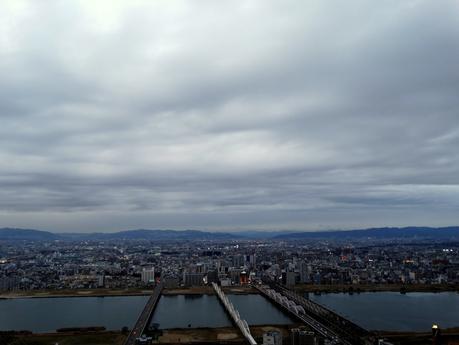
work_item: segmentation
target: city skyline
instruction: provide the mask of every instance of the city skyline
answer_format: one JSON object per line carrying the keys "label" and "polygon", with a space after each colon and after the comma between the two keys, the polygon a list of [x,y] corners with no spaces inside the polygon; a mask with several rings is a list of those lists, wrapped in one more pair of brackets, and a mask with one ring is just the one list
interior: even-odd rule
{"label": "city skyline", "polygon": [[385,226],[449,226],[458,224],[459,196],[459,97],[458,3],[419,1],[372,3],[353,1],[338,4],[326,1],[297,2],[235,1],[215,3],[211,1],[103,2],[5,1],[0,6],[0,160],[0,226],[67,232],[115,231],[140,228],[226,231],[242,229],[269,230],[320,230],[365,228]]}

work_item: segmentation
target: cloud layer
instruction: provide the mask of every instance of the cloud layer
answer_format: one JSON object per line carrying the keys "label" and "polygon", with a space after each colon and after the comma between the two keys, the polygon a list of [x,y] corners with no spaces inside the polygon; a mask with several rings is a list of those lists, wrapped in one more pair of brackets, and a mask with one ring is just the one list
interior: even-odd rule
{"label": "cloud layer", "polygon": [[0,4],[0,225],[34,227],[65,231],[107,231],[127,228],[282,229],[348,228],[385,225],[446,225],[459,223],[459,7],[457,1],[386,1],[377,3],[357,0],[343,2],[325,1],[137,1],[25,2],[13,0]]}

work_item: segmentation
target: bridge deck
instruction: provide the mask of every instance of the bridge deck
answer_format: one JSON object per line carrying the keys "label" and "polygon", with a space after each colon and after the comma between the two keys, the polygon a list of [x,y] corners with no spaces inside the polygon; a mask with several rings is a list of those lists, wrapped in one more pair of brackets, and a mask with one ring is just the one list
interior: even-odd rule
{"label": "bridge deck", "polygon": [[370,332],[358,325],[325,307],[312,301],[307,299],[300,295],[284,287],[279,287],[286,296],[305,308],[308,311],[314,315],[323,322],[328,325],[340,334],[344,338],[350,339],[352,343],[360,344],[366,342],[362,340],[370,336]]}
{"label": "bridge deck", "polygon": [[163,287],[162,283],[157,284],[151,296],[146,304],[135,325],[129,334],[124,344],[125,345],[135,345],[137,338],[141,336],[144,332],[151,318],[153,312],[156,306],[161,294]]}
{"label": "bridge deck", "polygon": [[[278,302],[278,301],[272,298],[263,287],[255,286],[256,290],[257,289],[266,297],[286,311],[294,316],[320,335],[329,340],[335,341],[334,344],[340,343],[338,340],[338,335],[332,330],[325,325],[319,322],[310,316],[306,314],[298,314],[287,306]],[[351,345],[352,344],[344,343],[347,345]]]}
{"label": "bridge deck", "polygon": [[239,313],[228,299],[223,292],[216,283],[212,283],[214,289],[218,297],[222,303],[225,309],[228,313],[237,327],[238,327],[243,335],[249,343],[251,345],[257,345],[257,343],[253,337],[248,326],[247,322],[240,317]]}
{"label": "bridge deck", "polygon": [[[262,286],[254,286],[268,298],[289,312],[302,321],[316,332],[335,344],[356,345],[369,343],[368,338],[369,332],[327,309],[319,305],[307,300],[291,291],[275,284],[269,287],[284,296],[285,302],[275,296]],[[302,311],[298,312],[299,306]],[[287,299],[291,302],[285,303]]]}

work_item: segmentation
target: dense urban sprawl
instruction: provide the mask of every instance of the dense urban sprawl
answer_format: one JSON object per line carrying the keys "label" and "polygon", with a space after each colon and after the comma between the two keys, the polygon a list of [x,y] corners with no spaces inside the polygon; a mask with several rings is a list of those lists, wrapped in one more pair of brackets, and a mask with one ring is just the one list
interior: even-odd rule
{"label": "dense urban sprawl", "polygon": [[430,285],[459,283],[459,248],[457,244],[444,245],[440,243],[377,243],[361,245],[355,244],[320,242],[302,243],[268,241],[230,241],[226,242],[204,241],[156,243],[149,241],[138,241],[80,242],[76,241],[24,242],[5,242],[0,245],[0,291],[27,290],[105,288],[142,288],[161,278],[167,287],[196,286],[218,282],[223,286],[246,284],[266,274],[288,286],[303,284],[313,285],[404,284],[421,284]]}

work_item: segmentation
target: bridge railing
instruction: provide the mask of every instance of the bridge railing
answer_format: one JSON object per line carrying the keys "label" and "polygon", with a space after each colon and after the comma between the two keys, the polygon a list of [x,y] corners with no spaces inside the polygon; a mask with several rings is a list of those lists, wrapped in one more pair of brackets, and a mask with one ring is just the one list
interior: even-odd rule
{"label": "bridge railing", "polygon": [[307,299],[293,291],[287,289],[283,287],[281,287],[284,293],[297,302],[315,314],[325,318],[328,320],[333,320],[334,323],[347,330],[361,337],[368,336],[369,332],[362,327],[345,318],[331,310],[323,306],[312,301]]}
{"label": "bridge railing", "polygon": [[148,324],[151,319],[152,315],[160,296],[163,288],[163,284],[159,283],[155,288],[152,293],[136,322],[136,323],[130,332],[123,345],[132,345],[136,344],[136,339],[142,336]]}
{"label": "bridge railing", "polygon": [[248,341],[252,345],[257,345],[257,343],[251,334],[249,327],[246,321],[240,317],[239,313],[232,304],[227,297],[216,283],[211,283],[220,300],[223,304],[225,308],[230,315],[234,322],[239,328],[244,336]]}
{"label": "bridge railing", "polygon": [[321,323],[339,334],[342,339],[356,345],[369,343],[371,336],[370,332],[330,310],[314,302],[307,299],[293,291],[290,290],[283,286],[271,281],[264,280],[265,283],[271,288],[281,293],[294,301],[298,304],[304,307],[305,311],[310,314]]}

